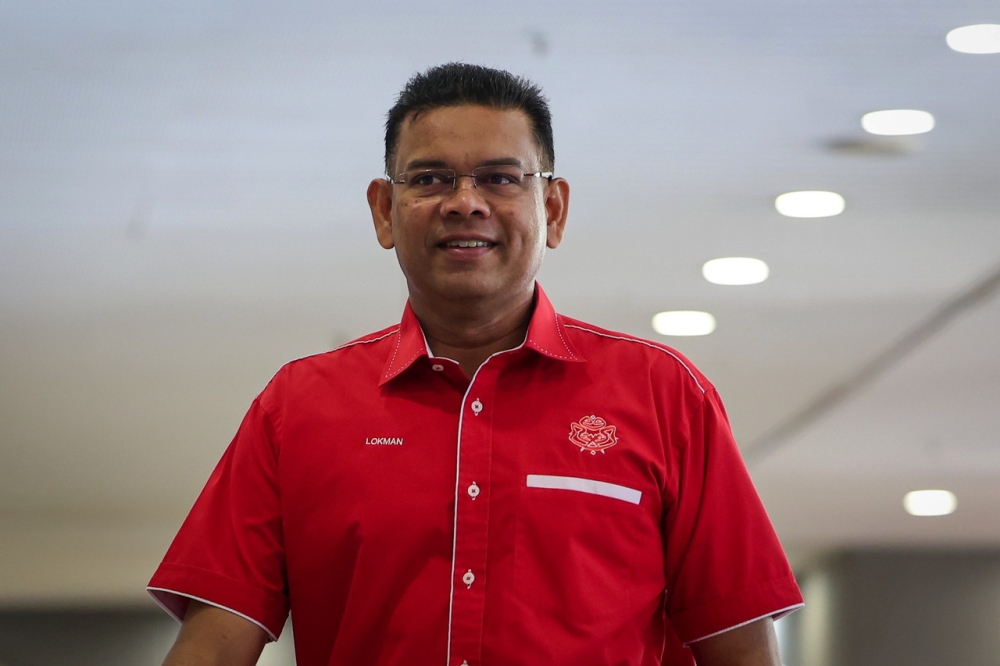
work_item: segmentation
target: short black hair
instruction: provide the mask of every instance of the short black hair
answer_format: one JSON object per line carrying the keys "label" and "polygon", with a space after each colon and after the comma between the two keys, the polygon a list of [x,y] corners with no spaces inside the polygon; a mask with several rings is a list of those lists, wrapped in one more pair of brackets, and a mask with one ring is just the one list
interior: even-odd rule
{"label": "short black hair", "polygon": [[409,116],[417,117],[422,112],[438,108],[473,105],[502,110],[521,110],[527,115],[542,158],[541,170],[550,171],[554,168],[554,150],[551,117],[548,103],[539,86],[524,78],[505,71],[472,64],[454,62],[433,67],[412,77],[398,96],[396,103],[388,113],[385,128],[385,160],[386,174],[391,176],[401,124]]}

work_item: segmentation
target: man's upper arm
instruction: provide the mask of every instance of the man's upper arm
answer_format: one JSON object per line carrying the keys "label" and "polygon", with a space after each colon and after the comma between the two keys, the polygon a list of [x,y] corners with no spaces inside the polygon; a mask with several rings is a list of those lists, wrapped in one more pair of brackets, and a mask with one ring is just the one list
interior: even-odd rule
{"label": "man's upper arm", "polygon": [[213,472],[148,585],[149,591],[162,607],[176,617],[183,617],[189,599],[201,599],[261,624],[275,640],[280,634],[287,618],[288,602],[284,552],[284,534],[277,459],[278,447],[271,415],[263,406],[266,390],[249,408],[236,435]]}
{"label": "man's upper arm", "polygon": [[698,400],[691,400],[687,420],[667,450],[674,473],[667,497],[664,545],[668,616],[681,642],[690,644],[757,618],[790,612],[803,603],[795,578],[733,438],[722,403],[710,385]]}
{"label": "man's upper arm", "polygon": [[695,642],[690,645],[698,666],[781,666],[777,640],[772,619],[767,617]]}
{"label": "man's upper arm", "polygon": [[254,666],[268,638],[266,632],[258,625],[229,611],[197,601],[191,600],[176,642],[164,661],[164,666]]}

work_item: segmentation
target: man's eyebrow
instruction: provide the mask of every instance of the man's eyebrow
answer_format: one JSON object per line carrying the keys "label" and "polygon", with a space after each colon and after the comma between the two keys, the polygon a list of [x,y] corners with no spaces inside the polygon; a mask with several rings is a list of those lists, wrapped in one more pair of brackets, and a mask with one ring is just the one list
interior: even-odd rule
{"label": "man's eyebrow", "polygon": [[404,171],[408,171],[413,169],[430,168],[449,168],[448,163],[442,160],[424,159],[419,160],[413,160],[405,165]]}
{"label": "man's eyebrow", "polygon": [[499,158],[485,161],[479,166],[511,166],[522,167],[522,161],[513,157],[508,157],[504,158]]}
{"label": "man's eyebrow", "polygon": [[[408,162],[404,167],[404,171],[416,169],[453,168],[446,162],[442,160],[432,159],[419,159]],[[497,158],[484,161],[477,166],[510,166],[523,167],[522,161],[514,157],[505,157],[503,158]]]}

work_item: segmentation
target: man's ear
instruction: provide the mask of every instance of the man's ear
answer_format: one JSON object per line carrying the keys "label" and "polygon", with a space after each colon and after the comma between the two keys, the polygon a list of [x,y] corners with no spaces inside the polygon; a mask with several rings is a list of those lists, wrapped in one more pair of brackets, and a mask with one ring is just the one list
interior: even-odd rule
{"label": "man's ear", "polygon": [[380,178],[372,181],[369,185],[367,191],[367,197],[378,241],[383,248],[390,249],[394,247],[391,216],[392,206],[392,194],[391,185],[387,180]]}
{"label": "man's ear", "polygon": [[547,248],[555,249],[561,242],[568,214],[568,210],[570,189],[567,180],[560,178],[555,178],[545,187],[545,206],[547,218]]}

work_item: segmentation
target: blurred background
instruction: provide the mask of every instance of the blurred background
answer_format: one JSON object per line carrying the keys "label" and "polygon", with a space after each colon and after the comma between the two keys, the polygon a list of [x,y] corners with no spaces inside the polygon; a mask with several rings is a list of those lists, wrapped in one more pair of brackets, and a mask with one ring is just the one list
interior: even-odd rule
{"label": "blurred background", "polygon": [[[690,357],[718,386],[756,483],[804,588],[808,608],[778,623],[787,666],[882,664],[1000,664],[1000,54],[989,53],[990,28],[964,47],[956,27],[1000,23],[1000,6],[993,0],[869,0],[646,2],[381,3],[4,0],[0,13],[0,666],[160,664],[177,628],[147,597],[143,588],[251,401],[283,362],[325,350],[399,320],[406,292],[393,255],[376,244],[365,200],[366,183],[382,174],[383,117],[407,78],[433,64],[458,60],[505,68],[536,80],[551,97],[558,171],[574,187],[565,243],[548,255],[540,280],[559,311],[600,325],[668,343]],[[663,336],[650,326],[655,313],[677,310],[709,313],[708,335]],[[743,285],[762,276],[717,275],[703,265],[730,256],[764,261],[768,279]],[[779,194],[821,190],[832,210],[777,208]],[[261,659],[267,666],[293,663],[288,631]],[[887,110],[923,111],[887,128],[864,114]],[[922,506],[907,492],[942,489]]]}

